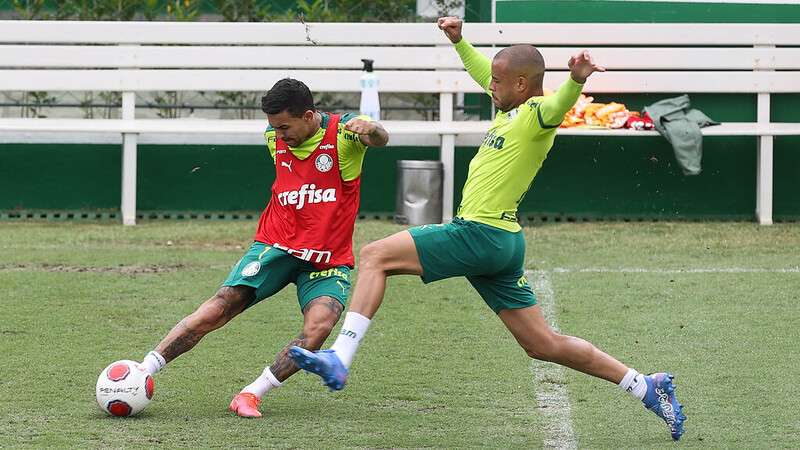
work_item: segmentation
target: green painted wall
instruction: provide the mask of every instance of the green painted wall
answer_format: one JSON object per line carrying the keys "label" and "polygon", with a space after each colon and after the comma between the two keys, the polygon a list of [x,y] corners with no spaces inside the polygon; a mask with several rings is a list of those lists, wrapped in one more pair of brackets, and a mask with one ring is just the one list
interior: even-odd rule
{"label": "green painted wall", "polygon": [[[676,165],[671,146],[660,137],[622,138],[560,136],[535,180],[533,187],[519,207],[522,219],[537,220],[543,217],[560,217],[566,219],[600,218],[659,219],[730,219],[750,220],[754,218],[756,173],[756,138],[711,137],[704,140],[703,172],[699,176],[685,177]],[[776,220],[800,220],[800,196],[796,190],[800,174],[800,139],[778,138],[775,151],[774,216]],[[458,149],[457,160],[456,185],[460,188],[466,178],[466,164],[475,153],[475,149]],[[460,200],[460,190],[456,196],[456,205]]]}
{"label": "green painted wall", "polygon": [[[661,137],[609,138],[560,136],[520,209],[523,218],[536,220],[545,217],[582,218],[753,219],[755,206],[755,138],[715,137],[704,140],[704,173],[695,177],[685,177],[675,165],[671,147]],[[195,211],[258,212],[266,204],[275,169],[259,146],[149,146],[141,146],[139,155],[138,208],[145,212]],[[120,194],[120,151],[117,146],[95,145],[1,145],[0,150],[0,210],[118,210]],[[361,213],[365,215],[390,214],[395,208],[396,160],[401,159],[438,159],[438,148],[388,148],[371,150],[365,162],[363,179]],[[775,153],[775,219],[796,221],[800,216],[800,198],[797,194],[797,181],[800,177],[800,138],[777,138]],[[469,160],[475,153],[475,148],[458,148],[456,154],[456,206],[459,202]]]}
{"label": "green painted wall", "polygon": [[[141,145],[138,150],[137,209],[144,212],[201,211],[259,211],[267,204],[276,171],[272,162],[262,146],[217,146],[195,145],[183,146]],[[0,144],[0,211],[39,210],[118,210],[121,192],[121,151],[118,145],[48,145]],[[439,159],[438,148],[399,147],[370,150],[363,167],[361,209],[364,214],[392,214],[395,208],[396,165],[398,159]]]}
{"label": "green painted wall", "polygon": [[[631,139],[560,137],[521,208],[527,213],[538,211],[565,215],[667,217],[752,217],[755,208],[756,138],[716,137],[704,139],[703,173],[696,177],[684,177],[675,167],[671,149],[664,139],[658,138]],[[591,23],[800,23],[800,4],[725,3],[582,0],[497,0],[497,22]],[[775,220],[797,220],[800,216],[800,137],[777,137],[775,141],[774,158],[773,211]],[[691,94],[692,105],[720,121],[756,121],[756,95],[717,95]],[[771,121],[800,122],[800,94],[772,95]],[[596,95],[597,102],[617,101],[625,103],[630,110],[641,110],[644,106],[671,95],[655,94],[643,95]],[[567,178],[559,184],[557,179],[571,172],[580,176]],[[582,180],[579,187],[565,180]],[[480,20],[490,21],[490,12]]]}
{"label": "green painted wall", "polygon": [[753,217],[755,208],[755,154],[749,149],[753,143],[734,138],[722,138],[706,139],[704,146],[704,169],[700,176],[685,177],[675,162],[671,146],[664,139],[651,137],[598,139],[586,137],[562,137],[557,147],[553,149],[531,191],[524,201],[523,210],[584,217],[639,217],[673,219],[700,217],[749,219]]}
{"label": "green painted wall", "polygon": [[775,138],[774,149],[774,156],[773,215],[776,220],[795,220],[800,219],[800,136],[785,136]]}
{"label": "green painted wall", "polygon": [[497,22],[590,23],[604,22],[609,23],[775,23],[800,23],[800,5],[780,4],[693,2],[612,1],[602,0],[498,0],[496,17]]}
{"label": "green painted wall", "polygon": [[120,177],[121,159],[120,145],[98,145],[94,146],[72,145],[54,145],[7,144],[0,146],[0,210],[41,209],[73,210],[86,209],[119,209],[121,185]]}
{"label": "green painted wall", "polygon": [[[676,166],[671,148],[662,137],[621,138],[560,136],[520,209],[522,218],[560,217],[567,218],[718,218],[753,219],[755,206],[756,138],[709,137],[704,140],[703,173],[696,177],[684,177]],[[138,210],[148,212],[198,211],[257,212],[265,206],[275,171],[262,146],[169,146],[141,145],[138,153]],[[117,145],[46,145],[0,144],[0,210],[119,210],[121,150]],[[364,163],[361,213],[365,215],[391,214],[395,207],[396,161],[400,159],[438,159],[438,148],[403,148],[371,149]],[[797,220],[800,216],[798,185],[800,178],[800,137],[780,137],[775,140],[774,213],[776,220]],[[755,121],[756,99],[754,95],[692,94],[692,104],[719,121]],[[800,94],[774,96],[772,115],[775,121],[798,120],[796,108]],[[475,152],[475,148],[456,149],[455,204],[459,203],[469,161]],[[660,93],[626,96],[628,106],[635,110],[667,96]],[[614,96],[598,97],[598,101],[610,101]]]}
{"label": "green painted wall", "polygon": [[464,4],[465,6],[465,11],[464,20],[467,22],[491,22],[491,16],[492,0],[465,0]]}
{"label": "green painted wall", "polygon": [[[138,209],[146,211],[160,210],[233,211],[263,209],[269,199],[270,189],[275,176],[274,164],[261,146],[142,146],[139,151]],[[361,210],[367,213],[391,213],[394,209],[394,187],[396,183],[396,160],[401,159],[438,159],[438,149],[429,149],[404,147],[391,149],[371,149],[363,167]]]}
{"label": "green painted wall", "polygon": [[159,146],[149,145],[139,147],[137,189],[138,209],[146,211],[163,210],[236,211],[257,209],[265,205],[274,175],[274,166],[266,160],[270,157],[257,147],[245,146]]}
{"label": "green painted wall", "polygon": [[[614,138],[560,136],[520,209],[522,218],[648,218],[671,219],[716,218],[753,219],[755,207],[756,137],[709,137],[704,140],[703,174],[686,178],[675,165],[671,147],[662,137]],[[139,148],[138,206],[140,211],[249,211],[252,216],[264,207],[274,175],[274,167],[261,146],[147,146]],[[44,145],[0,144],[0,212],[24,210],[65,210],[118,211],[120,195],[120,147],[115,145]],[[800,5],[594,1],[502,1],[498,1],[497,21],[582,22],[800,22]],[[394,209],[397,159],[438,159],[437,148],[392,148],[371,150],[364,164],[361,210],[364,215],[392,213]],[[774,216],[776,220],[800,220],[800,137],[777,137],[775,141]],[[718,121],[754,121],[756,117],[756,95],[691,94],[692,104]],[[800,93],[772,96],[772,121],[800,122]],[[597,102],[621,101],[634,111],[670,95],[655,93],[619,96],[609,95],[595,96]],[[468,164],[476,149],[460,148],[456,151],[455,204],[459,203]],[[467,0],[467,21],[490,21],[492,3],[487,0]],[[483,105],[482,117],[488,119],[490,108],[485,96],[472,96],[468,102]]]}
{"label": "green painted wall", "polygon": [[[781,136],[774,139],[774,181],[773,192],[774,196],[773,207],[774,217],[779,220],[795,219],[800,217],[800,136]],[[800,122],[800,93],[795,94],[784,94],[771,97],[771,120],[777,122]]]}

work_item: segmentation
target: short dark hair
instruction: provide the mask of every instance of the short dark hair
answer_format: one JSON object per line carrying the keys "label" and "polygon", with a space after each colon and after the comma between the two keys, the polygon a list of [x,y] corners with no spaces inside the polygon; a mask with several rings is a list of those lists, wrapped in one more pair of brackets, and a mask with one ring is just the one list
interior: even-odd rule
{"label": "short dark hair", "polygon": [[280,79],[261,99],[262,111],[268,114],[277,114],[287,110],[294,117],[300,117],[307,110],[315,110],[314,100],[309,88],[301,81],[289,78]]}

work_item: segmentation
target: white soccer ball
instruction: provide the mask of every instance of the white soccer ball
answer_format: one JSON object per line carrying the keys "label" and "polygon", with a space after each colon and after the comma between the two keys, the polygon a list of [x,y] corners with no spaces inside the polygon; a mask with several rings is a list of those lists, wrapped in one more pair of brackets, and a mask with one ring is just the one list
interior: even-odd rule
{"label": "white soccer ball", "polygon": [[139,363],[129,360],[120,360],[110,364],[101,372],[96,385],[96,399],[101,409],[111,415],[123,417],[136,415],[147,406],[152,398],[154,391],[154,380]]}

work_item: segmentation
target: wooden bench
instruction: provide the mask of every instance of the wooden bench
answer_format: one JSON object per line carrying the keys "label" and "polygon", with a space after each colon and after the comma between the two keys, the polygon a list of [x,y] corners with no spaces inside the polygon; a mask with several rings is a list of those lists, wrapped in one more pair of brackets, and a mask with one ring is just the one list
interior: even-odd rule
{"label": "wooden bench", "polygon": [[[123,154],[121,210],[124,224],[135,224],[137,143],[263,143],[264,120],[136,119],[135,93],[147,91],[265,91],[278,79],[289,76],[305,81],[314,92],[359,92],[360,58],[374,58],[382,92],[439,94],[439,121],[384,121],[393,145],[439,145],[445,170],[443,212],[445,221],[452,215],[454,158],[455,145],[478,145],[491,122],[454,121],[456,94],[482,92],[463,69],[455,51],[434,24],[330,23],[205,23],[0,21],[0,91],[114,91],[122,93],[122,119],[0,119],[0,141],[122,142]],[[595,94],[660,93],[757,93],[757,121],[750,123],[727,123],[702,130],[706,136],[758,136],[758,161],[756,215],[760,224],[772,223],[772,152],[774,135],[800,135],[800,124],[770,122],[770,94],[800,92],[800,47],[800,24],[513,24],[467,23],[464,35],[490,57],[503,46],[529,42],[540,48],[549,67],[544,86],[555,88],[567,75],[566,60],[579,48],[589,48],[596,60],[610,71],[592,76],[583,91]],[[651,131],[564,129],[559,134],[590,136],[640,136],[657,134]]]}

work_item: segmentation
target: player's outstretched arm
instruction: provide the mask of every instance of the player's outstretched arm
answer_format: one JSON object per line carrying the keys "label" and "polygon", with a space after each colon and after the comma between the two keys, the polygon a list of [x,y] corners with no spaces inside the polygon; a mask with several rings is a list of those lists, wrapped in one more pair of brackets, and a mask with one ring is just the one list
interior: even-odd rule
{"label": "player's outstretched arm", "polygon": [[491,61],[483,54],[477,50],[465,39],[463,39],[462,31],[463,21],[457,17],[448,16],[439,18],[437,22],[438,27],[442,30],[447,38],[453,43],[465,68],[469,74],[487,93],[491,79]]}
{"label": "player's outstretched arm", "polygon": [[554,95],[545,97],[540,107],[542,127],[555,127],[560,124],[564,116],[576,102],[579,97],[584,84],[592,73],[597,72],[604,72],[605,68],[597,65],[587,50],[582,50],[568,60],[568,66],[570,69],[570,79],[566,80],[559,88]]}
{"label": "player's outstretched arm", "polygon": [[583,50],[571,57],[568,62],[568,66],[570,70],[572,79],[580,84],[584,84],[590,75],[595,72],[605,72],[605,68],[597,65],[587,50]]}
{"label": "player's outstretched arm", "polygon": [[389,137],[388,133],[380,123],[355,117],[349,120],[344,126],[345,130],[358,134],[361,141],[369,147],[383,147],[388,143]]}
{"label": "player's outstretched arm", "polygon": [[447,16],[445,17],[440,17],[437,21],[438,26],[445,34],[450,41],[454,44],[458,44],[463,38],[462,33],[463,22],[460,18],[452,16]]}

